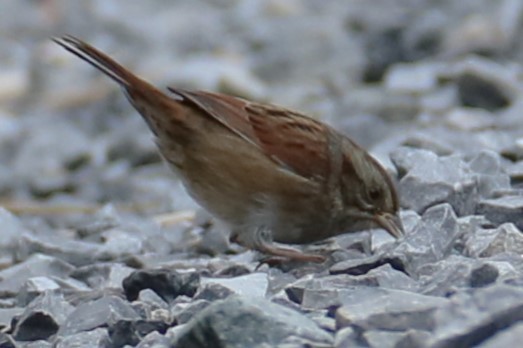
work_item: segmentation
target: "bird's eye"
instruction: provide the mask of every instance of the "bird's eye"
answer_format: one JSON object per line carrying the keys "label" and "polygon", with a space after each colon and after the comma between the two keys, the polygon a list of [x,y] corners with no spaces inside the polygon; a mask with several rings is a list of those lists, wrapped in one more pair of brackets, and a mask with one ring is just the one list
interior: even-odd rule
{"label": "bird's eye", "polygon": [[381,190],[380,190],[376,188],[372,188],[374,189],[370,189],[368,193],[369,193],[369,198],[374,201],[379,199],[381,196],[382,195]]}

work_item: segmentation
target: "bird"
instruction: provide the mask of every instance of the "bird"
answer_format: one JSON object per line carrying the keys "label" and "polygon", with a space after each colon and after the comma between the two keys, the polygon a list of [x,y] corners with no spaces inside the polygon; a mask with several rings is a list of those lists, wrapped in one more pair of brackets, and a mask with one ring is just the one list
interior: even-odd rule
{"label": "bird", "polygon": [[272,104],[251,101],[230,95],[171,87],[163,91],[138,76],[106,54],[74,36],[53,37],[54,42],[96,68],[119,85],[128,100],[141,116],[151,131],[160,154],[171,170],[177,174],[190,196],[200,205],[229,229],[231,241],[270,257],[281,258],[291,261],[324,263],[327,257],[318,253],[306,253],[288,245],[309,244],[342,234],[374,228],[382,228],[395,238],[403,237],[404,231],[400,216],[399,196],[392,177],[367,151],[329,125],[296,111]]}

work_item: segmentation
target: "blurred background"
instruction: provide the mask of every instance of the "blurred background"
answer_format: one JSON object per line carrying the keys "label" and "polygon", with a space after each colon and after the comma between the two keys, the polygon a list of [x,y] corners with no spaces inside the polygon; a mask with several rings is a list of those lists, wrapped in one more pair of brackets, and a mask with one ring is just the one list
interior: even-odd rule
{"label": "blurred background", "polygon": [[20,0],[0,2],[0,204],[17,213],[44,215],[51,219],[58,214],[64,224],[64,215],[90,213],[109,203],[122,210],[150,214],[195,208],[157,154],[149,130],[115,85],[94,69],[51,42],[50,37],[72,34],[98,47],[138,74],[161,88],[172,86],[221,92],[273,103],[299,110],[333,125],[368,149],[393,170],[387,155],[400,145],[429,149],[441,155],[456,153],[473,154],[483,149],[498,151],[510,162],[523,158],[521,87],[523,49],[522,0],[329,0],[160,0],[136,1],[75,0]]}

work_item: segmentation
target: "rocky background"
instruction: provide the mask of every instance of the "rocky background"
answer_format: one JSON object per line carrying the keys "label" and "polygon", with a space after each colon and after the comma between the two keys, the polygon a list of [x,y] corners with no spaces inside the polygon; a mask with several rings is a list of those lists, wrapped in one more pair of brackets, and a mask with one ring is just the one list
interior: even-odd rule
{"label": "rocky background", "polygon": [[[175,0],[125,1],[81,0],[0,1],[0,347],[455,347],[516,347],[523,338],[523,137],[523,2],[519,0],[337,0]],[[95,45],[160,87],[167,85],[224,92],[295,108],[332,124],[370,150],[398,178],[407,237],[395,242],[380,230],[341,236],[306,248],[333,255],[324,265],[294,264],[256,268],[260,255],[229,244],[223,231],[191,201],[157,155],[149,130],[112,82],[50,41],[49,37],[71,33]]]}

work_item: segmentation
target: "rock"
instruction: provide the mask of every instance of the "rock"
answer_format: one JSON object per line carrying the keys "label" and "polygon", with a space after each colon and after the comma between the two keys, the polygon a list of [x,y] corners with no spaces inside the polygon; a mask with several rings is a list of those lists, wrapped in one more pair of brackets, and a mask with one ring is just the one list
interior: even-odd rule
{"label": "rock", "polygon": [[386,88],[398,93],[422,94],[436,88],[438,83],[438,73],[442,66],[433,63],[423,62],[424,63],[410,64],[395,64],[386,72],[384,79],[384,84]]}
{"label": "rock", "polygon": [[423,214],[422,218],[409,234],[395,247],[392,253],[398,259],[403,260],[404,270],[409,274],[415,274],[418,268],[428,263],[432,263],[443,259],[449,256],[452,252],[455,244],[460,236],[460,230],[457,222],[457,218],[451,206],[447,202],[430,208]]}
{"label": "rock", "polygon": [[76,333],[66,337],[58,337],[53,347],[60,348],[69,348],[73,347],[78,348],[103,347],[117,347],[112,344],[108,335],[108,330],[105,328],[96,328],[96,329],[88,331]]}
{"label": "rock", "polygon": [[440,157],[429,151],[402,148],[394,152],[390,157],[400,172],[406,172],[399,184],[399,188],[402,205],[421,213],[431,206],[441,202],[449,202],[459,216],[470,214],[474,212],[478,194],[477,179],[471,172],[469,166],[458,156],[448,156]]}
{"label": "rock", "polygon": [[126,345],[135,346],[148,334],[154,331],[164,334],[167,330],[168,326],[166,323],[160,322],[140,320],[134,321],[124,320],[120,320],[109,326],[108,332],[113,347],[122,347]]}
{"label": "rock", "polygon": [[436,328],[434,318],[434,314],[438,308],[448,303],[447,299],[437,297],[421,295],[412,292],[379,288],[357,287],[351,291],[347,291],[346,295],[343,299],[343,305],[336,312],[336,325],[338,329],[350,326],[356,327],[366,330],[380,330],[401,331],[412,329],[431,331]]}
{"label": "rock", "polygon": [[206,284],[202,284],[194,296],[194,300],[200,300],[213,301],[217,300],[224,299],[234,294],[234,291],[228,287],[225,286],[218,283],[208,283]]}
{"label": "rock", "polygon": [[231,278],[211,278],[201,277],[201,285],[212,284],[217,284],[225,287],[231,290],[233,293],[244,296],[251,296],[264,298],[267,292],[268,286],[267,274],[258,272]]}
{"label": "rock", "polygon": [[458,94],[462,105],[468,107],[473,107],[485,109],[489,111],[493,111],[508,107],[510,103],[510,99],[506,92],[499,86],[481,76],[474,75],[469,73],[466,73],[457,78]]}
{"label": "rock", "polygon": [[[0,345],[1,347],[10,348],[17,348],[17,346],[14,339],[9,335],[5,333],[1,332],[3,333],[0,333]],[[47,346],[43,345],[42,348],[44,348]]]}
{"label": "rock", "polygon": [[120,320],[139,320],[139,316],[129,303],[116,296],[107,296],[96,300],[84,302],[78,306],[67,318],[64,324],[58,332],[58,336],[64,337],[72,335],[83,331],[87,331],[112,324]]}
{"label": "rock", "polygon": [[82,281],[95,289],[121,289],[123,281],[133,273],[134,269],[118,263],[104,263],[98,262],[91,265],[82,266],[78,268],[71,273],[71,276]]}
{"label": "rock", "polygon": [[496,224],[501,224],[511,222],[515,224],[518,228],[523,229],[523,217],[521,213],[523,206],[523,196],[516,195],[518,196],[505,196],[497,198],[487,199],[481,200],[478,205],[476,213],[484,216],[489,220]]}
{"label": "rock", "polygon": [[478,287],[482,287],[486,286],[495,282],[499,276],[499,272],[497,268],[493,265],[485,263],[471,271],[469,282],[470,282],[470,286],[474,288]]}
{"label": "rock", "polygon": [[506,223],[495,229],[479,229],[475,234],[470,236],[465,242],[465,250],[466,254],[475,257],[488,257],[505,252],[510,252],[518,254],[523,254],[523,234],[511,223]]}
{"label": "rock", "polygon": [[200,282],[200,276],[196,273],[179,273],[172,271],[164,270],[160,270],[140,271],[136,271],[123,280],[123,286],[127,299],[131,300],[135,300],[141,290],[149,288],[156,292],[159,296],[167,302],[171,301],[180,295],[185,295],[191,297],[195,294]]}
{"label": "rock", "polygon": [[434,334],[426,344],[431,347],[440,348],[455,348],[467,346],[475,346],[496,333],[523,319],[523,289],[504,285],[495,285],[478,289],[470,294],[459,294],[451,298],[447,304],[438,308],[434,316],[436,327]]}
{"label": "rock", "polygon": [[517,323],[505,329],[500,331],[491,337],[481,343],[482,344],[477,345],[478,348],[487,348],[510,347],[517,347],[521,342],[521,337],[523,337],[523,323]]}
{"label": "rock", "polygon": [[12,267],[0,271],[0,293],[16,295],[24,283],[31,278],[41,276],[63,278],[67,279],[67,278],[74,269],[74,267],[67,263],[53,257],[40,254],[34,254],[28,259]]}
{"label": "rock", "polygon": [[300,308],[313,309],[326,309],[339,305],[343,303],[342,299],[347,288],[351,289],[357,286],[378,286],[378,281],[370,277],[354,277],[343,275],[336,275],[318,278],[305,277],[289,285],[285,288],[285,292],[288,298],[295,303],[300,304]]}
{"label": "rock", "polygon": [[74,309],[69,303],[65,301],[62,295],[49,291],[44,293],[32,301],[26,308],[24,312],[16,322],[14,329],[13,336],[17,341],[26,341],[45,340],[58,332],[59,328],[65,324],[68,317]]}
{"label": "rock", "polygon": [[177,324],[185,324],[197,314],[202,311],[211,304],[211,301],[206,300],[202,299],[197,299],[190,303],[174,306],[171,310],[173,318],[175,319]]}
{"label": "rock", "polygon": [[47,291],[52,291],[60,289],[60,285],[52,279],[47,277],[34,277],[29,279],[24,283],[19,292],[17,296],[17,302],[19,306],[23,307],[30,303],[36,297]]}
{"label": "rock", "polygon": [[501,158],[499,154],[493,151],[483,150],[474,157],[469,163],[470,169],[477,174],[479,195],[483,198],[489,198],[495,195],[497,192],[510,189],[510,178],[504,169],[501,162]]}
{"label": "rock", "polygon": [[311,345],[319,347],[324,347],[332,346],[333,339],[329,334],[322,330],[312,321],[306,317],[292,310],[260,298],[244,298],[236,295],[223,300],[218,301],[212,304],[192,319],[172,343],[177,347],[223,347],[227,346],[244,347],[278,346],[293,345]]}

